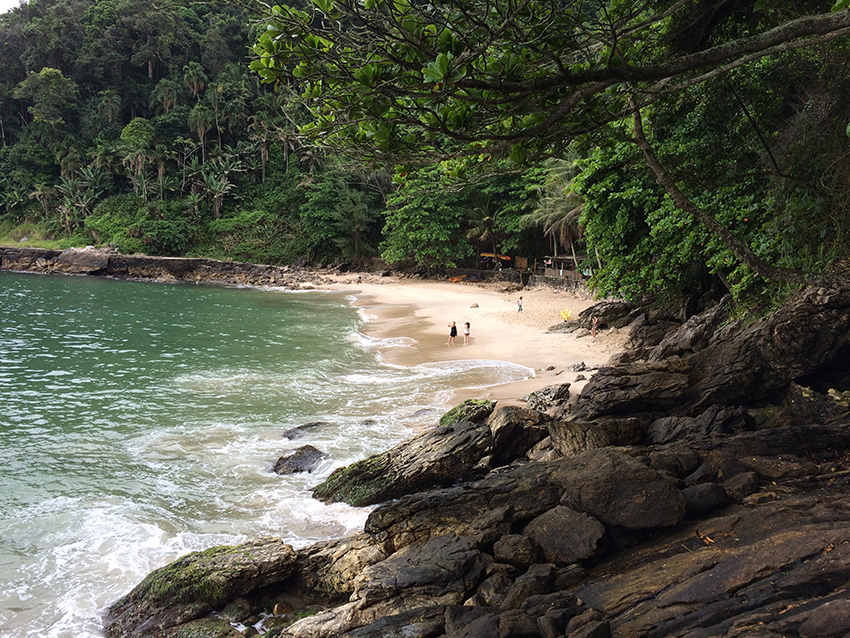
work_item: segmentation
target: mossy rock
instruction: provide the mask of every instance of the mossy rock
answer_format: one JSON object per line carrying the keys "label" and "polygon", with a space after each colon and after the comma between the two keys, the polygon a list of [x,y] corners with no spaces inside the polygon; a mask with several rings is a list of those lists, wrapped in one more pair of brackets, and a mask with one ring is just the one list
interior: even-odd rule
{"label": "mossy rock", "polygon": [[254,590],[286,579],[293,572],[296,559],[295,552],[278,538],[258,538],[236,546],[221,546],[189,554],[151,573],[132,591],[109,608],[105,624],[105,633],[108,638],[139,635],[140,628],[160,631],[183,625],[223,607],[229,602]]}
{"label": "mossy rock", "polygon": [[389,456],[387,452],[375,455],[354,463],[346,467],[337,469],[322,483],[315,488],[312,493],[313,497],[326,503],[333,502],[344,502],[356,506],[361,506],[375,503],[375,495],[383,491],[385,487],[385,480],[390,462]]}
{"label": "mossy rock", "polygon": [[441,426],[464,422],[480,423],[487,419],[493,411],[497,401],[485,400],[468,399],[445,413],[440,419],[439,424]]}

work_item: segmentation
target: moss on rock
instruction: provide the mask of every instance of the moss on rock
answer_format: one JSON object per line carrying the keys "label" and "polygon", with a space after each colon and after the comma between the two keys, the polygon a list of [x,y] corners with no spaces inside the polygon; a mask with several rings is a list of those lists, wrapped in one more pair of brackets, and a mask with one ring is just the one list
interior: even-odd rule
{"label": "moss on rock", "polygon": [[439,421],[439,425],[442,426],[465,422],[481,423],[490,416],[496,405],[495,401],[487,400],[467,399],[444,414]]}

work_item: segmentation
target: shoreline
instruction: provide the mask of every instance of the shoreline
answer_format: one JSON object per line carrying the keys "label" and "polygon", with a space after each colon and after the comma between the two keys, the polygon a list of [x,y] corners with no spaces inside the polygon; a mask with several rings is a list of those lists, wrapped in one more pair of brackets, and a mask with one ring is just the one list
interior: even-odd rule
{"label": "shoreline", "polygon": [[[0,246],[0,270],[52,274],[74,274],[166,283],[200,283],[349,293],[355,298],[353,304],[368,317],[363,331],[372,338],[410,338],[413,347],[397,348],[383,354],[386,362],[405,366],[457,360],[476,360],[507,362],[533,370],[525,380],[456,392],[456,402],[469,398],[490,399],[506,404],[524,405],[520,398],[545,386],[570,383],[572,393],[580,392],[586,378],[613,355],[623,351],[628,333],[614,329],[602,331],[595,337],[548,332],[548,328],[562,322],[561,311],[570,310],[573,317],[598,302],[589,298],[543,285],[523,287],[505,280],[477,282],[420,279],[364,273],[322,272],[200,258],[180,258],[121,255],[105,249],[69,249],[64,251]],[[450,321],[456,321],[459,333],[454,347],[447,345]],[[463,346],[463,323],[471,322],[470,346]],[[589,370],[575,373],[567,368],[583,363]],[[517,312],[517,299],[523,295],[523,312]]]}
{"label": "shoreline", "polygon": [[[414,342],[411,348],[395,348],[384,355],[387,362],[405,366],[456,360],[486,360],[507,362],[528,368],[534,372],[526,380],[495,385],[475,390],[457,390],[457,402],[470,398],[495,400],[501,405],[524,405],[520,397],[550,385],[570,383],[572,393],[579,392],[593,371],[573,372],[568,367],[583,363],[591,369],[605,364],[612,355],[621,352],[628,337],[627,332],[615,329],[600,331],[596,337],[548,332],[548,328],[561,322],[561,310],[569,309],[574,317],[597,301],[545,287],[528,287],[518,290],[504,283],[480,283],[401,279],[394,277],[375,278],[359,275],[335,276],[335,281],[321,289],[347,293],[354,297],[352,304],[366,315],[365,335],[380,339],[406,338]],[[458,335],[454,346],[447,345],[450,321],[457,322]],[[470,344],[463,346],[463,323],[471,322]],[[518,313],[516,300],[522,295],[523,311]]]}

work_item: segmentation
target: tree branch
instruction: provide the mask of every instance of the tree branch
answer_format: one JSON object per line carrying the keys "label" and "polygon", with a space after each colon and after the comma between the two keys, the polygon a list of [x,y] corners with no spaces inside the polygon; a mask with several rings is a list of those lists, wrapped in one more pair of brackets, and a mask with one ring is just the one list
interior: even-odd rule
{"label": "tree branch", "polygon": [[767,264],[727,228],[708,213],[695,204],[684,194],[658,160],[644,133],[640,111],[632,99],[635,134],[635,142],[643,151],[647,164],[655,174],[657,182],[670,194],[677,208],[689,214],[714,234],[719,237],[735,256],[760,276],[768,281],[791,283],[810,286],[831,283],[830,279],[821,275]]}

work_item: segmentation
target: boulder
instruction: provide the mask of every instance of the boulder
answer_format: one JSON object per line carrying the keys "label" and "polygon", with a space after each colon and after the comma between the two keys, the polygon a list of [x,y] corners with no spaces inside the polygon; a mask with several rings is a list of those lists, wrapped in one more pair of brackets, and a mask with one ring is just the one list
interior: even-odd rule
{"label": "boulder", "polygon": [[583,421],[571,418],[566,420],[553,421],[549,426],[549,432],[553,448],[561,455],[565,457],[575,456],[589,450],[612,446],[633,445],[639,443],[643,439],[645,428],[643,419],[634,416],[619,418],[615,417],[601,418],[591,421]]}
{"label": "boulder", "polygon": [[601,551],[600,542],[605,533],[605,527],[596,519],[586,514],[577,512],[564,506],[558,506],[533,519],[523,530],[523,534],[531,539],[541,548],[545,562],[557,565],[568,565],[592,557]]}
{"label": "boulder", "polygon": [[792,381],[805,378],[815,386],[828,385],[831,378],[843,375],[850,363],[850,286],[836,286],[829,288],[805,287],[767,319],[742,329],[727,338],[715,338],[709,345],[692,356],[686,404],[687,409],[692,415],[711,405],[746,405],[764,399],[787,388]]}
{"label": "boulder", "polygon": [[496,401],[484,400],[468,399],[444,414],[439,421],[440,426],[450,425],[456,423],[467,422],[480,423],[485,421],[495,409]]}
{"label": "boulder", "polygon": [[591,515],[606,525],[613,525],[629,529],[639,529],[673,525],[681,521],[685,515],[686,503],[685,497],[656,471],[627,455],[609,448],[604,448],[590,451],[568,460],[558,468],[558,472],[566,488],[561,504]]}
{"label": "boulder", "polygon": [[74,274],[93,274],[106,270],[109,264],[110,255],[114,254],[114,251],[89,248],[70,248],[65,250],[55,259],[54,266],[55,271]]}
{"label": "boulder", "polygon": [[547,386],[531,393],[526,398],[526,407],[531,410],[536,410],[540,412],[545,412],[554,407],[559,406],[569,400],[570,396],[570,383]]}
{"label": "boulder", "polygon": [[294,440],[303,437],[310,431],[331,425],[329,422],[311,422],[290,429],[284,432],[283,435],[287,440]]}
{"label": "boulder", "polygon": [[505,465],[523,456],[538,443],[549,435],[549,431],[542,415],[539,411],[521,408],[517,406],[505,406],[492,413],[487,422],[491,431],[493,442],[491,455],[488,465],[493,468]]}
{"label": "boulder", "polygon": [[729,503],[730,499],[724,487],[716,483],[702,483],[684,488],[682,492],[686,500],[686,508],[688,516],[697,516],[712,512],[725,506]]}
{"label": "boulder", "polygon": [[638,362],[616,367],[606,366],[601,368],[582,389],[580,406],[587,418],[594,419],[600,416],[630,413],[658,411],[675,406],[683,402],[688,397],[690,365],[686,359],[673,358],[660,362]]}
{"label": "boulder", "polygon": [[444,599],[448,594],[458,602],[462,601],[480,580],[484,568],[480,552],[472,539],[454,535],[446,535],[407,546],[381,562],[367,567],[355,579],[352,599],[360,610],[398,596],[411,596],[416,594]]}
{"label": "boulder", "polygon": [[302,472],[311,472],[322,459],[326,458],[327,455],[311,445],[305,445],[287,455],[279,457],[273,468],[274,472],[280,475],[285,475]]}
{"label": "boulder", "polygon": [[540,553],[538,545],[533,541],[529,535],[507,534],[496,541],[493,548],[493,556],[497,562],[507,564],[525,570],[531,565],[538,561]]}
{"label": "boulder", "polygon": [[489,425],[463,422],[434,428],[381,454],[373,456],[336,471],[312,491],[314,497],[325,502],[345,502],[355,506],[370,505],[422,490],[448,485],[471,474],[481,458],[491,452],[493,441]]}
{"label": "boulder", "polygon": [[296,563],[296,555],[292,548],[277,538],[258,538],[237,546],[222,546],[199,552],[194,552],[150,574],[128,594],[109,607],[104,622],[104,633],[109,638],[152,636],[188,622],[203,617],[234,599],[266,586],[283,581],[291,575]]}

